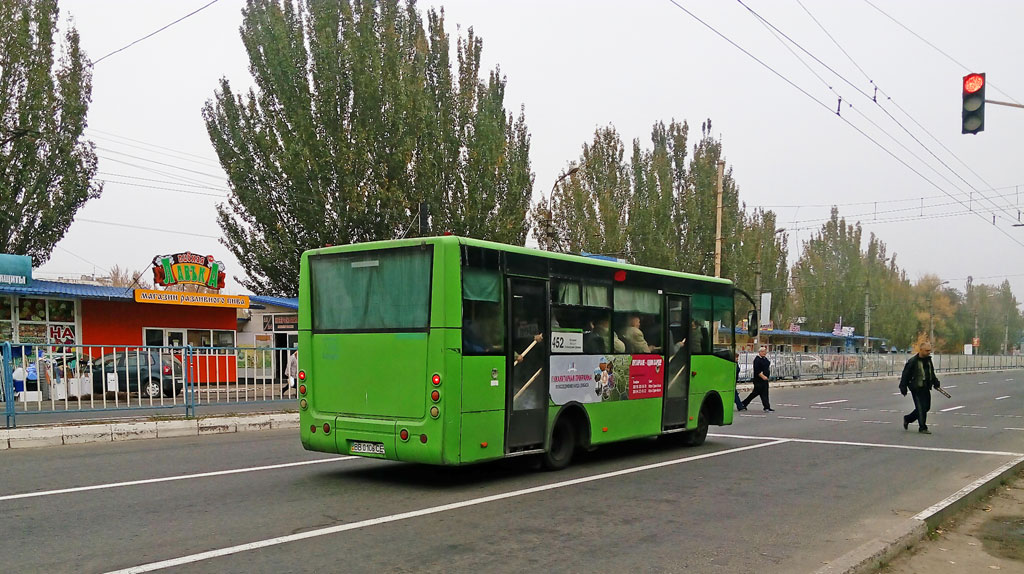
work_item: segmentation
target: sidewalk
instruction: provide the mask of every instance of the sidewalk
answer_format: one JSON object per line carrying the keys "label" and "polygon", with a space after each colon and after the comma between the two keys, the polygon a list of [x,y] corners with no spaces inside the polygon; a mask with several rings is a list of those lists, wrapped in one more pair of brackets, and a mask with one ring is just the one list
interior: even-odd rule
{"label": "sidewalk", "polygon": [[1008,483],[998,486],[992,493],[941,524],[932,534],[898,556],[880,570],[866,570],[882,574],[914,574],[925,572],[932,574],[951,574],[993,572],[1024,573],[1024,470],[1019,470]]}

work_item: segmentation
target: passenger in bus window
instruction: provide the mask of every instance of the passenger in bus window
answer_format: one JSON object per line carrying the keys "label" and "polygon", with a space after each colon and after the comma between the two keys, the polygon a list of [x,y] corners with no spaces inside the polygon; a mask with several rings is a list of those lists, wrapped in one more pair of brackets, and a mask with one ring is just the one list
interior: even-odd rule
{"label": "passenger in bus window", "polygon": [[602,315],[593,321],[593,325],[591,333],[598,340],[596,344],[591,345],[592,350],[587,350],[586,337],[584,342],[585,352],[594,354],[608,352],[608,340],[612,339],[612,349],[614,353],[625,353],[625,345],[618,335],[612,332],[610,328],[610,318],[606,315]]}
{"label": "passenger in bus window", "polygon": [[690,344],[691,354],[707,354],[711,352],[710,338],[708,330],[706,326],[696,319],[694,319],[691,325]]}
{"label": "passenger in bus window", "polygon": [[498,353],[502,352],[501,338],[497,318],[490,314],[481,312],[475,320],[465,319],[463,323],[463,346],[465,352],[479,354]]}
{"label": "passenger in bus window", "polygon": [[640,326],[640,318],[638,314],[630,314],[627,318],[625,323],[619,333],[625,345],[626,352],[631,354],[640,353],[652,353],[660,351],[660,347],[649,345]]}

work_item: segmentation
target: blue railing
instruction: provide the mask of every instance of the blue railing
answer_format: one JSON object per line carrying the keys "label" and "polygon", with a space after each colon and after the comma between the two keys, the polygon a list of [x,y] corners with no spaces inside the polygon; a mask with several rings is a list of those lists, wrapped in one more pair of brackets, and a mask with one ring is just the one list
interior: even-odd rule
{"label": "blue railing", "polygon": [[102,345],[16,345],[3,343],[2,388],[7,428],[13,428],[19,415],[151,410],[156,414],[162,411],[181,409],[186,417],[193,417],[202,406],[283,403],[293,401],[293,392],[288,388],[287,367],[288,358],[293,349],[270,347],[182,347]]}

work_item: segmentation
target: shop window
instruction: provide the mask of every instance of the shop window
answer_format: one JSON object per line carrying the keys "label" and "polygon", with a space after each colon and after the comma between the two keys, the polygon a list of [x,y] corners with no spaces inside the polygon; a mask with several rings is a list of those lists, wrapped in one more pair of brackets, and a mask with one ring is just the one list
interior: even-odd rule
{"label": "shop window", "polygon": [[12,297],[6,296],[0,296],[0,342],[9,341],[13,341],[13,301]]}
{"label": "shop window", "polygon": [[75,303],[71,300],[50,299],[47,303],[48,309],[48,321],[52,322],[69,323],[74,323],[75,319]]}
{"label": "shop window", "polygon": [[24,298],[20,298],[18,308],[18,315],[19,321],[46,322],[46,299]]}
{"label": "shop window", "polygon": [[614,291],[614,330],[624,344],[626,354],[660,353],[662,344],[662,296],[656,291],[625,287],[616,287]]}
{"label": "shop window", "polygon": [[187,332],[187,344],[195,348],[197,354],[208,354],[210,349],[206,349],[211,346],[211,330],[203,330],[189,329]]}
{"label": "shop window", "polygon": [[19,322],[18,331],[18,339],[20,343],[47,343],[47,329],[45,323],[39,323]]}
{"label": "shop window", "polygon": [[227,354],[231,352],[229,349],[235,347],[235,331],[213,331],[213,346],[219,349],[217,354]]}
{"label": "shop window", "polygon": [[184,332],[179,330],[167,330],[167,345],[173,347],[184,347],[186,343],[185,336]]}
{"label": "shop window", "polygon": [[144,344],[147,346],[164,346],[164,331],[161,329],[152,329],[148,328],[144,330]]}

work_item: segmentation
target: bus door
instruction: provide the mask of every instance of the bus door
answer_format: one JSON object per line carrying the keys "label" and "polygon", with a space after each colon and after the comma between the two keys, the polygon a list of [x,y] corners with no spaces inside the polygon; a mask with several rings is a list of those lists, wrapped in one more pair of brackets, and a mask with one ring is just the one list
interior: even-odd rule
{"label": "bus door", "polygon": [[689,298],[677,295],[666,295],[667,323],[667,332],[664,339],[668,344],[664,346],[665,360],[668,366],[665,379],[666,383],[663,402],[663,430],[684,426],[687,421],[687,404],[689,392],[691,341],[687,340],[690,330],[690,321]]}
{"label": "bus door", "polygon": [[508,367],[506,407],[507,416],[506,449],[513,449],[534,445],[541,446],[545,439],[548,398],[548,360],[549,334],[547,330],[547,281],[521,278],[508,278],[509,319],[508,324]]}

